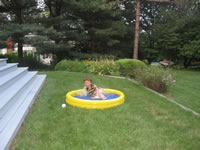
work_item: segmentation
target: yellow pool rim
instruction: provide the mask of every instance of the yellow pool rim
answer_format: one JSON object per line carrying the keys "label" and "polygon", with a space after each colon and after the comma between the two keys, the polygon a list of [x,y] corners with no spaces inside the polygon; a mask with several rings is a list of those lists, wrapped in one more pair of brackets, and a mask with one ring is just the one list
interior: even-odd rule
{"label": "yellow pool rim", "polygon": [[124,98],[125,98],[124,94],[120,91],[112,89],[104,89],[104,92],[107,93],[111,93],[119,95],[120,96],[114,99],[106,100],[93,100],[95,101],[89,100],[83,100],[78,98],[72,97],[75,95],[79,95],[79,93],[83,92],[83,89],[80,90],[77,90],[71,91],[66,94],[66,103],[73,106],[82,108],[87,109],[104,109],[114,107],[120,105],[124,103]]}

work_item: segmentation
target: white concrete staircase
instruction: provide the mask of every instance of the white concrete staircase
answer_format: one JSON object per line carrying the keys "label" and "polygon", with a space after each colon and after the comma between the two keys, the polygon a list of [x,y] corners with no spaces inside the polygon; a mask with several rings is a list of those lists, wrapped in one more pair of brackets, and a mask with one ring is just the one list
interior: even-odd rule
{"label": "white concrete staircase", "polygon": [[19,68],[17,67],[17,63],[13,63],[7,64],[7,59],[0,59],[0,150],[5,150],[9,149],[9,147],[18,130],[23,122],[30,108],[34,102],[41,88],[44,83],[46,76],[47,75],[37,75],[37,72],[29,72],[27,67],[23,67]]}

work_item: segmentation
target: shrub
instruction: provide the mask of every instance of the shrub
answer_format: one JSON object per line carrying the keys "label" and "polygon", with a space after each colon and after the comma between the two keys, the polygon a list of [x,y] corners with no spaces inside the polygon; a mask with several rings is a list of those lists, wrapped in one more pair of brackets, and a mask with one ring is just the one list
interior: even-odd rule
{"label": "shrub", "polygon": [[90,60],[83,60],[82,62],[87,65],[89,66],[90,65],[96,61]]}
{"label": "shrub", "polygon": [[24,66],[28,66],[30,70],[36,70],[40,69],[42,70],[51,69],[51,66],[44,64],[40,61],[40,58],[38,54],[34,53],[31,53],[27,54],[29,53],[24,53]]}
{"label": "shrub", "polygon": [[117,64],[114,60],[104,59],[99,59],[101,60],[97,60],[89,63],[89,72],[100,75],[118,75],[119,73],[119,67],[118,62]]}
{"label": "shrub", "polygon": [[3,54],[5,55],[1,54],[0,57],[1,58],[8,58],[7,62],[10,63],[14,63],[18,62],[18,58],[17,53],[13,53],[11,54]]}
{"label": "shrub", "polygon": [[[24,58],[23,56],[23,62],[24,60],[23,66],[28,67],[29,67],[30,70],[45,69],[45,70],[47,69],[51,69],[51,66],[43,64],[40,60],[39,55],[37,54],[29,53],[29,54],[25,52],[23,54]],[[17,53],[11,53],[13,54],[8,54],[0,55],[0,58],[8,58],[8,61],[6,62],[11,63],[17,63],[18,61],[18,57]]]}
{"label": "shrub", "polygon": [[88,65],[87,65],[84,63],[80,61],[64,60],[60,61],[60,62],[56,64],[55,69],[55,70],[66,71],[81,72],[88,72]]}
{"label": "shrub", "polygon": [[70,54],[70,58],[76,60],[74,59],[83,60],[92,60],[96,61],[94,60],[107,59],[114,59],[117,57],[113,55],[104,54],[94,53],[90,54],[86,53],[75,52],[71,52]]}
{"label": "shrub", "polygon": [[119,63],[120,67],[120,71],[121,75],[126,76],[134,77],[135,75],[135,71],[138,69],[142,69],[146,68],[146,64],[139,60],[135,59],[121,59],[117,61]]}
{"label": "shrub", "polygon": [[173,81],[172,75],[169,69],[157,66],[151,66],[142,70],[137,70],[136,73],[136,78],[140,80],[143,84],[145,86],[158,92],[162,93],[166,92],[168,87]]}

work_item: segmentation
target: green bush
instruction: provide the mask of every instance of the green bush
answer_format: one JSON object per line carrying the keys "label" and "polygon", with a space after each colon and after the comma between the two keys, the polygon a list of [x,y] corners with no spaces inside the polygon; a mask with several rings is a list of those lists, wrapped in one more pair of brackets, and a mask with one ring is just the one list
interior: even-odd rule
{"label": "green bush", "polygon": [[119,75],[119,64],[114,61],[115,60],[105,59],[99,59],[101,60],[91,61],[86,61],[85,63],[89,65],[89,72],[100,75]]}
{"label": "green bush", "polygon": [[[51,69],[51,66],[44,64],[41,62],[38,54],[29,53],[31,54],[29,54],[25,52],[23,54],[24,58],[23,59],[24,63],[23,66],[28,67],[29,67],[30,70],[36,70],[40,69],[42,70]],[[0,55],[0,58],[8,58],[8,61],[6,62],[11,63],[17,63],[18,61],[18,57],[17,53],[11,53],[13,54],[8,54]]]}
{"label": "green bush", "polygon": [[79,60],[92,60],[96,61],[94,60],[107,59],[115,59],[116,57],[116,56],[105,54],[94,53],[90,54],[86,53],[75,52],[71,52],[70,54],[70,58],[74,60],[78,59]]}
{"label": "green bush", "polygon": [[65,71],[80,72],[88,72],[88,65],[80,61],[64,60],[60,61],[60,62],[56,64],[55,69],[56,70]]}
{"label": "green bush", "polygon": [[136,78],[142,82],[144,86],[145,86],[158,92],[162,93],[166,92],[168,87],[173,81],[173,79],[171,71],[167,68],[165,68],[157,66],[151,66],[142,70],[138,69],[136,72]]}
{"label": "green bush", "polygon": [[8,58],[7,62],[10,63],[14,63],[18,62],[18,58],[17,53],[13,53],[11,54],[3,54],[5,55],[1,54],[0,57],[1,58]]}
{"label": "green bush", "polygon": [[40,61],[40,58],[38,54],[34,53],[24,53],[24,66],[28,66],[30,70],[39,70],[37,69],[42,70],[51,69],[51,66],[44,64]]}
{"label": "green bush", "polygon": [[147,67],[145,63],[139,60],[135,59],[121,59],[116,62],[120,65],[120,71],[121,75],[126,76],[135,77],[135,71],[138,69],[143,69]]}

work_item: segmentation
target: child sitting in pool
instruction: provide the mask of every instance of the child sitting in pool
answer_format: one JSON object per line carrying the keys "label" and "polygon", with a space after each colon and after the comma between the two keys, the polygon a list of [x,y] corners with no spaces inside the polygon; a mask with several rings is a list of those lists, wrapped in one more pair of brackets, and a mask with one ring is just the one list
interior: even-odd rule
{"label": "child sitting in pool", "polygon": [[82,81],[84,81],[85,88],[86,92],[85,90],[86,93],[85,94],[89,96],[92,96],[93,99],[97,99],[100,98],[104,100],[106,99],[106,98],[103,93],[104,93],[103,90],[104,89],[99,88],[95,85],[93,84],[91,79],[90,78],[86,78]]}

